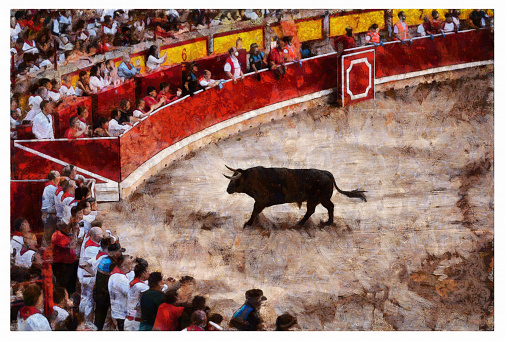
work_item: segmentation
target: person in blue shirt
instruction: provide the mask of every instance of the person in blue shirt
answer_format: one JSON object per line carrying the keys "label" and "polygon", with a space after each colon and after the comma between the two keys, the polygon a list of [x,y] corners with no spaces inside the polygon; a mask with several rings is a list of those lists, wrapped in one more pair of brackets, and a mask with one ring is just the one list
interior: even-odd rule
{"label": "person in blue shirt", "polygon": [[268,300],[263,294],[262,290],[258,289],[252,289],[245,292],[246,301],[243,306],[236,311],[230,321],[229,326],[241,331],[254,331],[261,330],[264,328],[261,317],[259,313],[261,306],[263,301]]}
{"label": "person in blue shirt", "polygon": [[132,63],[130,61],[130,57],[127,53],[122,56],[122,63],[119,65],[118,70],[118,76],[125,79],[126,80],[131,78],[137,74],[140,73],[140,60],[137,60],[135,68]]}
{"label": "person in blue shirt", "polygon": [[264,52],[259,51],[258,43],[254,43],[250,45],[250,51],[249,62],[250,68],[249,72],[255,72],[257,80],[260,81],[261,77],[258,71],[267,68],[267,63],[266,61]]}

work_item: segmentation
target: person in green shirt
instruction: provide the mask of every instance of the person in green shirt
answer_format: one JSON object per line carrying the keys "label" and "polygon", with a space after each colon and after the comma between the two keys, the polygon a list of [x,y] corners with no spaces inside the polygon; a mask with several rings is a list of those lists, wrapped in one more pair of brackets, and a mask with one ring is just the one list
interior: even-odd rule
{"label": "person in green shirt", "polygon": [[164,303],[164,299],[165,295],[162,291],[163,285],[162,278],[162,274],[159,272],[154,272],[149,275],[148,281],[149,289],[142,294],[140,302],[141,308],[141,321],[139,331],[151,331],[153,328],[159,306]]}

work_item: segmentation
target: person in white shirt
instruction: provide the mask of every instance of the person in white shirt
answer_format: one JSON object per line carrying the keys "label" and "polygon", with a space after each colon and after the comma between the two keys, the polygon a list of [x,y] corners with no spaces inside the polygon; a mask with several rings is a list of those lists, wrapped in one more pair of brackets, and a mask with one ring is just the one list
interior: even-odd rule
{"label": "person in white shirt", "polygon": [[74,304],[68,297],[68,293],[64,287],[53,287],[53,300],[54,304],[53,307],[53,311],[57,314],[51,323],[51,327],[54,329],[60,323],[64,322],[69,315],[68,309]]}
{"label": "person in white shirt", "polygon": [[118,136],[123,133],[127,131],[132,127],[128,125],[122,125],[118,123],[118,122],[120,115],[119,110],[116,108],[111,111],[111,119],[109,122],[108,130],[111,135],[114,136]]}
{"label": "person in white shirt", "polygon": [[124,325],[127,314],[127,299],[130,288],[130,282],[127,277],[126,274],[131,271],[132,258],[127,255],[120,255],[117,259],[115,268],[111,273],[108,283],[108,289],[110,296],[110,302],[111,316],[115,321],[119,331],[124,331]]}
{"label": "person in white shirt", "polygon": [[30,284],[23,292],[23,299],[25,306],[20,309],[18,313],[17,322],[18,331],[50,331],[51,329],[49,322],[45,316],[40,312],[43,307],[43,297],[41,288],[36,284]]}
{"label": "person in white shirt", "polygon": [[153,70],[160,67],[166,60],[167,56],[166,52],[161,58],[159,55],[159,47],[156,45],[151,45],[151,46],[148,52],[148,57],[147,61],[146,66],[149,70]]}
{"label": "person in white shirt", "polygon": [[101,250],[100,243],[103,238],[103,232],[101,228],[97,227],[92,227],[89,231],[89,239],[83,242],[84,248],[80,255],[79,262],[79,266],[77,275],[80,283],[81,283],[81,299],[79,307],[79,311],[84,315],[85,320],[91,322],[93,315],[93,308],[94,304],[93,297],[93,288],[95,281],[95,277],[96,273],[93,272],[92,265],[93,260],[95,260],[100,250]]}
{"label": "person in white shirt", "polygon": [[33,120],[32,127],[32,131],[37,139],[54,139],[53,120],[51,115],[52,109],[52,104],[48,101],[44,100],[40,105],[41,112],[35,116]]}
{"label": "person in white shirt", "polygon": [[112,17],[110,15],[106,15],[104,18],[103,27],[103,33],[106,34],[114,35],[117,33],[117,29],[118,23],[116,22],[113,23],[112,21]]}
{"label": "person in white shirt", "polygon": [[44,234],[42,242],[42,246],[46,246],[50,244],[52,234],[54,233],[57,220],[56,213],[55,194],[58,188],[59,184],[59,179],[60,175],[58,171],[53,170],[48,173],[48,181],[44,189],[42,197],[42,205],[41,209],[42,213],[42,220],[44,227]]}
{"label": "person in white shirt", "polygon": [[130,288],[127,297],[127,314],[124,326],[124,331],[138,331],[140,327],[141,315],[140,302],[140,298],[143,292],[149,290],[149,285],[148,287],[147,281],[149,277],[148,266],[147,262],[143,263],[139,262],[135,265],[134,271],[135,275],[134,279],[130,283]]}
{"label": "person in white shirt", "polygon": [[22,267],[29,269],[32,265],[32,261],[34,256],[36,252],[37,240],[35,235],[29,232],[23,239],[23,246],[20,251],[16,254],[15,259],[15,266]]}
{"label": "person in white shirt", "polygon": [[40,87],[37,91],[37,95],[35,96],[30,96],[28,100],[28,105],[30,109],[23,120],[29,121],[33,121],[34,118],[41,112],[40,105],[41,104],[43,100],[48,100],[47,89],[44,87]]}
{"label": "person in white shirt", "polygon": [[99,77],[99,69],[97,65],[95,65],[91,67],[90,72],[89,84],[92,91],[93,92],[95,93],[101,90],[105,87],[109,85],[108,81],[100,78],[102,77]]}
{"label": "person in white shirt", "polygon": [[[83,106],[79,106],[77,110],[78,124],[79,129],[80,131],[84,131],[88,129],[87,119],[89,115],[89,111],[88,111],[87,107]],[[89,134],[90,133],[86,134],[89,135]]]}
{"label": "person in white shirt", "polygon": [[24,42],[22,49],[25,53],[38,54],[39,52],[38,48],[36,46],[35,42],[36,32],[29,28],[26,34],[29,37]]}
{"label": "person in white shirt", "polygon": [[229,56],[225,63],[224,68],[224,70],[227,76],[231,79],[233,79],[234,84],[238,78],[244,79],[244,75],[241,69],[241,65],[240,64],[237,57],[239,56],[239,54],[236,48],[237,47],[233,47],[229,49]]}
{"label": "person in white shirt", "polygon": [[20,251],[23,247],[24,243],[24,236],[30,234],[31,230],[29,223],[25,218],[21,217],[15,220],[13,224],[14,229],[14,233],[11,239],[10,244],[10,254],[16,256]]}
{"label": "person in white shirt", "polygon": [[67,74],[62,77],[62,84],[59,91],[62,96],[62,97],[75,96],[76,96],[75,88],[72,86],[71,81],[70,75]]}
{"label": "person in white shirt", "polygon": [[199,81],[200,86],[206,90],[220,85],[222,81],[221,80],[217,81],[213,79],[211,79],[211,72],[208,70],[204,70],[204,77]]}
{"label": "person in white shirt", "polygon": [[443,33],[456,32],[457,32],[457,27],[453,20],[452,14],[448,13],[446,13],[445,18],[446,19],[441,25],[441,30]]}

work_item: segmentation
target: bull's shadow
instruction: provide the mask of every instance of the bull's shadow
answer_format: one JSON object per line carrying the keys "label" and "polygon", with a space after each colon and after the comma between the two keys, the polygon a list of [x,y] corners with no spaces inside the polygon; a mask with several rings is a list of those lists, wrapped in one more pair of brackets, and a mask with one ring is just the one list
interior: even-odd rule
{"label": "bull's shadow", "polygon": [[327,224],[323,217],[317,216],[313,216],[305,222],[304,226],[300,226],[296,216],[292,214],[283,216],[275,219],[271,219],[267,217],[262,213],[260,213],[251,226],[244,227],[244,230],[258,230],[262,232],[271,231],[286,231],[290,230],[308,234],[309,236],[313,236],[314,233],[319,230],[334,231],[338,233],[346,233],[351,232],[349,225],[345,223],[344,219],[336,216],[333,223],[329,225]]}

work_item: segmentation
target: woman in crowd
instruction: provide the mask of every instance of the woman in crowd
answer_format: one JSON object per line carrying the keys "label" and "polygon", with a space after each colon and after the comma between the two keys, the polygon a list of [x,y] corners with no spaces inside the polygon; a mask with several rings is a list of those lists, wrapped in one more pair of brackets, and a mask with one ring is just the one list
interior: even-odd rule
{"label": "woman in crowd", "polygon": [[91,67],[90,72],[89,84],[92,92],[95,93],[101,90],[110,84],[106,76],[105,80],[100,74],[99,68],[98,64]]}
{"label": "woman in crowd", "polygon": [[98,127],[94,130],[93,135],[96,137],[110,137],[112,136],[109,132],[108,130],[109,122],[105,117],[100,117],[100,119],[98,121]]}
{"label": "woman in crowd", "polygon": [[90,78],[86,71],[81,71],[79,74],[79,78],[76,84],[76,87],[75,92],[77,96],[86,96],[93,92],[89,83]]}
{"label": "woman in crowd", "polygon": [[159,47],[156,45],[152,45],[149,50],[148,52],[148,56],[146,65],[149,70],[153,70],[160,67],[166,60],[167,56],[166,52],[161,58],[159,55]]}

